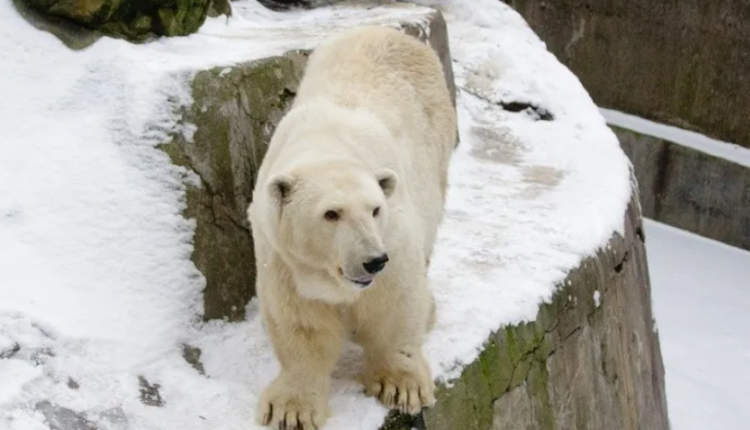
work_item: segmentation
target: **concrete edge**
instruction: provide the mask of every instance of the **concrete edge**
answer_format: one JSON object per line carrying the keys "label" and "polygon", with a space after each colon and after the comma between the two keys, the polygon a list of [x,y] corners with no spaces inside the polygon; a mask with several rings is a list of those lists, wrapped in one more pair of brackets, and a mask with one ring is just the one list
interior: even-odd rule
{"label": "concrete edge", "polygon": [[632,162],[639,185],[639,190],[644,216],[675,227],[746,250],[750,250],[750,169],[742,165],[666,139],[652,136],[619,126],[609,125],[618,138],[622,148]]}

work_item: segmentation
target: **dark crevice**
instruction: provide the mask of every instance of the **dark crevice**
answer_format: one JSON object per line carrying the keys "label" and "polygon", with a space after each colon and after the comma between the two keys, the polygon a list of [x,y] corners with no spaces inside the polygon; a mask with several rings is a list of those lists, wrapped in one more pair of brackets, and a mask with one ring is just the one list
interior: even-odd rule
{"label": "dark crevice", "polygon": [[236,227],[248,233],[248,234],[251,233],[251,229],[240,222],[231,217],[226,217],[230,222],[232,224]]}
{"label": "dark crevice", "polygon": [[280,102],[279,107],[286,106],[287,102],[291,100],[296,96],[296,92],[293,91],[288,88],[284,88],[280,94],[279,93]]}
{"label": "dark crevice", "polygon": [[396,410],[391,410],[386,417],[384,424],[379,430],[397,430],[412,429],[425,430],[425,425],[421,411],[418,415],[411,415],[400,412]]}
{"label": "dark crevice", "polygon": [[[545,330],[541,340],[536,343],[531,349],[526,351],[513,365],[513,369],[510,376],[508,385],[499,396],[491,398],[492,403],[516,387],[512,383],[516,377],[516,373],[521,365],[526,362],[529,358],[534,356],[544,345],[546,336],[554,332],[559,324],[560,320],[558,319],[550,328]],[[552,348],[545,358],[545,361],[556,352],[557,348]],[[564,338],[566,339],[573,334],[582,328],[578,327],[570,333]],[[568,307],[568,303],[566,303],[560,313],[563,313]]]}
{"label": "dark crevice", "polygon": [[211,203],[202,205],[210,212],[212,219],[211,224],[220,230],[224,231],[226,230],[224,226],[222,226],[222,221],[227,221],[234,226],[250,234],[250,229],[239,222],[229,215],[222,215],[217,212],[217,206],[226,206],[219,202],[215,202],[217,196],[210,194],[209,195],[211,199]]}
{"label": "dark crevice", "polygon": [[[493,396],[490,403],[493,403],[501,397],[508,393],[512,390],[517,387],[512,383],[516,377],[516,372],[518,371],[522,364],[528,360],[533,361],[535,360],[529,358],[537,354],[539,350],[543,345],[543,341],[534,346],[533,348],[525,352],[520,358],[514,365],[511,374],[508,385],[499,396]],[[544,361],[546,362],[557,350],[557,348],[552,348],[545,358]],[[579,326],[574,332],[580,328]],[[549,333],[546,331],[545,335]],[[528,373],[526,376],[528,377]]]}
{"label": "dark crevice", "polygon": [[220,224],[219,219],[223,220],[227,220],[232,224],[243,231],[250,232],[250,228],[246,227],[242,223],[237,221],[230,216],[221,216],[217,213],[216,208],[217,203],[215,201],[217,198],[217,193],[212,188],[209,183],[204,177],[201,172],[194,168],[189,155],[185,154],[185,168],[189,169],[195,173],[200,180],[201,184],[204,188],[210,199],[210,203],[202,205],[211,212],[212,220],[212,224],[223,231],[224,229]]}
{"label": "dark crevice", "polygon": [[578,326],[565,336],[562,342],[563,343],[578,333],[581,332],[583,327],[582,326]]}
{"label": "dark crevice", "polygon": [[[269,9],[275,11],[288,11],[298,9],[307,10],[333,5],[341,0],[257,0],[260,4]],[[365,9],[371,9],[376,6],[366,6]]]}
{"label": "dark crevice", "polygon": [[[549,328],[545,329],[542,338],[529,350],[524,353],[513,365],[513,369],[510,376],[508,385],[499,396],[491,398],[493,403],[516,387],[512,383],[516,377],[518,371],[522,364],[535,355],[544,345],[546,337],[556,331],[561,322],[562,318],[558,317]],[[558,347],[552,347],[547,355],[544,359],[545,362],[560,349],[561,349],[566,341],[584,329],[582,325],[578,325],[564,336]],[[556,314],[561,315],[571,308],[572,302],[567,300],[559,311]]]}
{"label": "dark crevice", "polygon": [[459,89],[467,93],[484,101],[500,107],[501,108],[506,111],[516,113],[526,113],[532,120],[553,121],[555,118],[553,114],[547,109],[528,102],[514,101],[507,101],[495,102],[465,87],[459,87]]}
{"label": "dark crevice", "polygon": [[[561,319],[561,318],[558,317],[550,327],[546,329],[545,330],[544,335],[550,334],[556,330],[560,323]],[[569,300],[566,300],[562,307],[557,313],[559,315],[565,313],[571,306],[573,302]]]}
{"label": "dark crevice", "polygon": [[236,87],[237,93],[236,99],[239,110],[243,112],[253,121],[261,123],[262,119],[254,116],[252,111],[247,108],[243,102],[243,98],[247,98],[247,94],[243,92],[243,87],[240,82],[233,82],[234,86]]}
{"label": "dark crevice", "polygon": [[292,9],[312,9],[315,2],[310,0],[257,0],[261,5],[271,10],[278,11],[286,11]]}
{"label": "dark crevice", "polygon": [[622,272],[623,269],[625,264],[629,259],[629,252],[625,252],[622,259],[614,268],[615,272],[618,273]]}
{"label": "dark crevice", "polygon": [[[253,85],[243,85],[244,77],[238,82],[233,82],[238,94],[236,98],[238,106],[240,111],[245,113],[252,121],[262,124],[266,122],[266,119],[254,115],[251,109],[248,109],[243,101],[243,97],[247,99],[247,93],[243,92],[243,87]],[[284,87],[277,95],[278,101],[272,105],[274,107],[283,111],[284,107],[288,105],[289,101],[294,99],[296,92],[286,87]],[[251,75],[246,77],[252,78],[254,76]]]}
{"label": "dark crevice", "polygon": [[218,224],[217,220],[217,216],[216,214],[212,203],[201,203],[202,206],[207,210],[211,217],[210,223],[215,226],[221,230],[223,230],[223,228]]}
{"label": "dark crevice", "polygon": [[642,243],[645,243],[645,232],[642,225],[638,225],[640,226],[636,227],[635,232],[636,236],[639,238]]}
{"label": "dark crevice", "polygon": [[537,120],[548,121],[554,120],[554,116],[547,109],[530,103],[514,101],[509,102],[500,102],[499,105],[505,110],[511,112],[525,112]]}

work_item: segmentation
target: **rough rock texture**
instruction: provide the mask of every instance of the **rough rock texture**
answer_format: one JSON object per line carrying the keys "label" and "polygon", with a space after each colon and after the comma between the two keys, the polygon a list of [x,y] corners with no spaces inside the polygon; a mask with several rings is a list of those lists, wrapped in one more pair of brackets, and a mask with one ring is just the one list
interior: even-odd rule
{"label": "rough rock texture", "polygon": [[501,328],[489,338],[478,360],[466,368],[451,388],[439,387],[437,405],[414,419],[393,415],[384,429],[471,430],[634,430],[638,429],[665,430],[669,428],[664,387],[664,371],[658,338],[652,314],[650,287],[637,191],[625,215],[625,236],[614,235],[605,250],[586,260],[561,284],[550,303],[541,306],[536,322]]}
{"label": "rough rock texture", "polygon": [[232,15],[232,8],[230,0],[210,0],[210,6],[208,10],[207,16],[212,17],[216,17],[222,15],[229,17],[233,16]]}
{"label": "rough rock texture", "polygon": [[750,250],[750,168],[665,140],[614,126],[609,126],[617,135],[623,149],[632,161],[639,184],[642,208],[645,216],[688,231],[738,247]]}
{"label": "rough rock texture", "polygon": [[[187,194],[188,206],[185,216],[196,220],[194,262],[206,278],[207,285],[204,294],[204,319],[226,318],[233,321],[243,319],[246,304],[254,294],[255,270],[253,243],[245,212],[250,201],[257,172],[274,129],[292,101],[306,64],[307,51],[291,51],[282,56],[263,59],[229,68],[218,68],[198,73],[192,81],[193,105],[183,113],[184,131],[163,147],[175,164],[188,167],[200,177],[200,187],[189,187]],[[455,91],[446,25],[441,14],[434,11],[421,23],[400,23],[401,30],[428,42],[438,52],[446,72],[446,78],[455,102]]]}
{"label": "rough rock texture", "polygon": [[200,176],[200,187],[190,187],[187,192],[188,208],[185,215],[197,221],[195,236],[193,261],[206,278],[207,285],[204,291],[204,319],[227,318],[232,321],[244,319],[245,306],[254,294],[255,270],[253,243],[245,212],[251,198],[256,175],[273,131],[287,109],[298,86],[304,68],[306,53],[290,52],[283,56],[268,58],[227,69],[218,68],[197,74],[192,83],[194,104],[184,115],[186,122],[195,126],[194,134],[184,133],[175,137],[173,142],[163,147],[176,164],[188,167]]}
{"label": "rough rock texture", "polygon": [[23,18],[31,25],[39,30],[48,32],[56,37],[69,48],[75,50],[83,49],[91,45],[103,36],[101,33],[78,25],[71,21],[49,16],[32,7],[24,0],[12,0],[14,6],[19,15]]}
{"label": "rough rock texture", "polygon": [[141,41],[153,35],[162,36],[182,36],[195,32],[204,22],[212,0],[23,0],[30,6],[49,18],[49,26],[62,25],[73,23],[83,27],[110,35],[137,41]]}
{"label": "rough rock texture", "polygon": [[689,128],[750,148],[750,122],[746,111],[750,101],[750,19],[750,2],[742,0],[679,1],[630,0],[626,1],[599,0],[503,0],[519,11],[552,52],[578,76],[598,104],[685,128]]}

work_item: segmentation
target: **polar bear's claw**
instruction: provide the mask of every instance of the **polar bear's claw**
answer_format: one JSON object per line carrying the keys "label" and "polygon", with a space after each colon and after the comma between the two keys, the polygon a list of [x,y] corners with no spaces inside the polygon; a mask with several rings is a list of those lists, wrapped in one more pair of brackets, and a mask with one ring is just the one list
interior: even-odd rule
{"label": "polar bear's claw", "polygon": [[430,381],[408,372],[400,372],[401,374],[383,378],[368,385],[366,391],[368,395],[378,398],[387,408],[397,410],[401,412],[414,415],[420,412],[423,408],[432,406],[435,402],[434,391],[434,384]]}
{"label": "polar bear's claw", "polygon": [[296,392],[292,393],[288,392],[278,384],[272,384],[262,397],[257,414],[259,424],[282,430],[317,430],[325,420],[325,406],[320,404],[321,400],[317,395]]}

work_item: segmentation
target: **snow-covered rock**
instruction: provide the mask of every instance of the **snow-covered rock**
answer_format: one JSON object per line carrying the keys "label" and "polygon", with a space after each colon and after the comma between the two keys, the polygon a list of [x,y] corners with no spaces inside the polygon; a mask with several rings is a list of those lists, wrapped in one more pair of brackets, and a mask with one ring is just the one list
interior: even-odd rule
{"label": "snow-covered rock", "polygon": [[[196,35],[136,45],[104,37],[83,51],[69,52],[57,39],[26,24],[7,3],[0,5],[0,123],[5,134],[0,144],[0,383],[0,427],[12,430],[46,428],[55,420],[68,426],[95,425],[103,429],[253,429],[256,398],[279,369],[262,329],[252,291],[251,241],[242,214],[265,143],[292,98],[309,49],[340,28],[361,24],[395,25],[432,44],[455,73],[461,137],[452,166],[450,194],[430,275],[438,306],[438,323],[425,348],[441,387],[437,406],[416,419],[391,416],[387,428],[471,429],[502,428],[568,428],[572,416],[580,428],[666,428],[661,360],[652,320],[637,201],[627,157],[578,80],[555,59],[516,13],[497,0],[421,1],[439,9],[449,24],[447,34],[440,14],[422,7],[381,1],[344,3],[310,11],[272,12],[251,0],[233,3],[233,18],[210,18]],[[365,396],[355,378],[361,366],[359,349],[349,346],[335,373],[328,429],[379,429],[388,411]],[[600,307],[594,305],[594,291],[600,291]]]}

